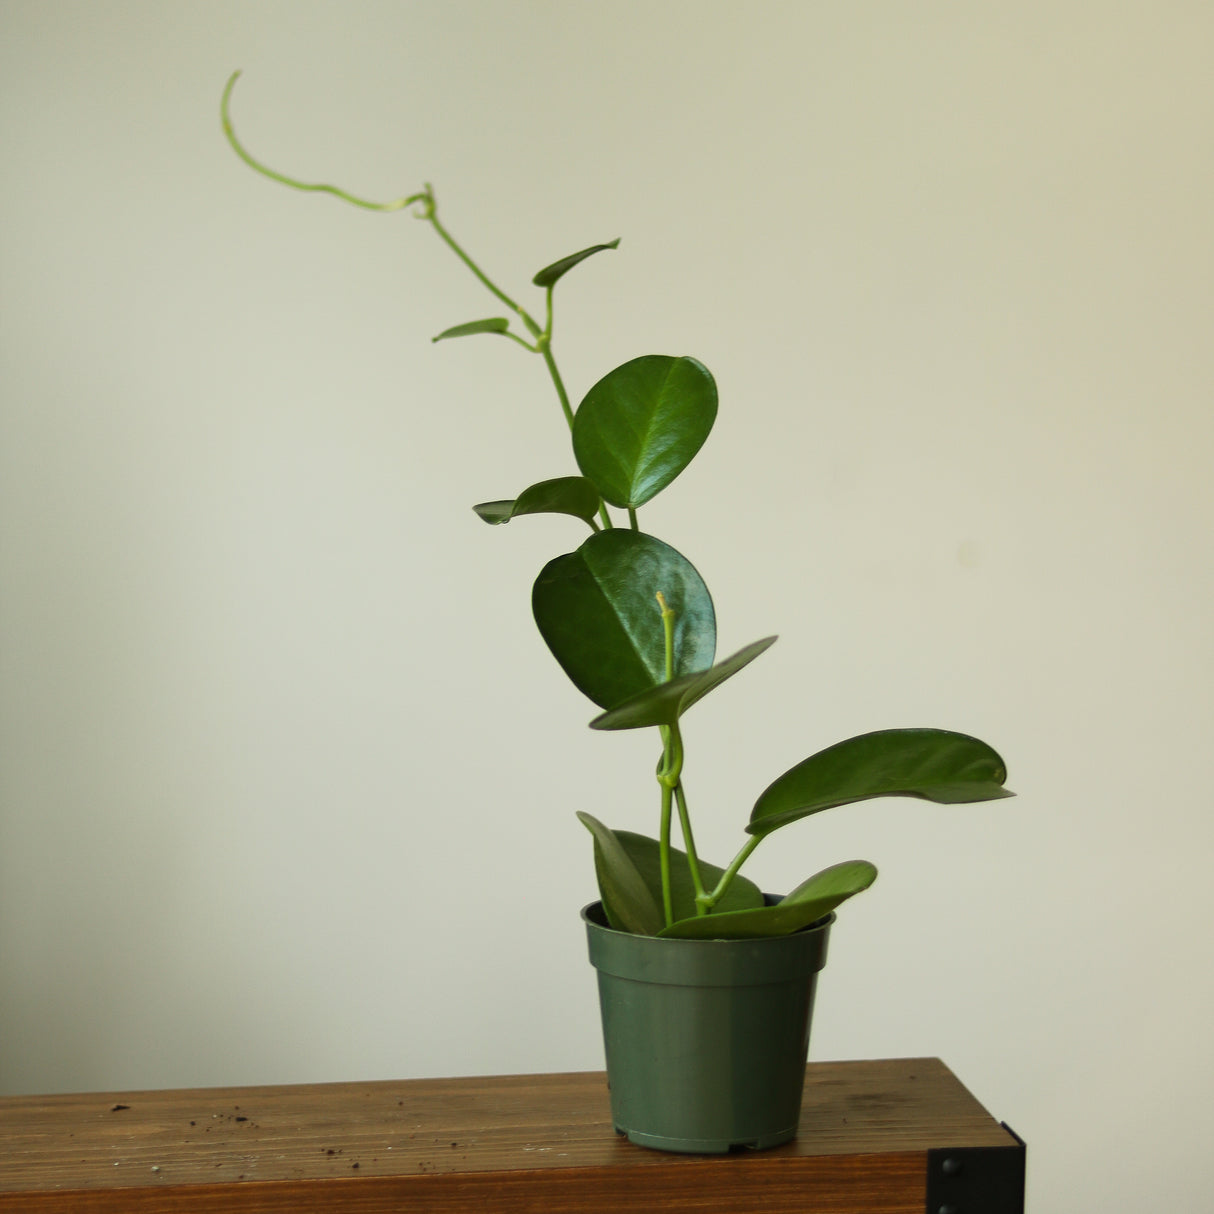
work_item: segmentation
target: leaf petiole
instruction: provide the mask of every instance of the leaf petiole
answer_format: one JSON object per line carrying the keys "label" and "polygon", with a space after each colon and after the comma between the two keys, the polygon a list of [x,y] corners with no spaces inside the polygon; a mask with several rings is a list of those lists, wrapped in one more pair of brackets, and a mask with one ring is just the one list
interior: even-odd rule
{"label": "leaf petiole", "polygon": [[518,335],[508,330],[501,332],[501,335],[514,341],[530,353],[540,353],[539,346],[534,346]]}
{"label": "leaf petiole", "polygon": [[703,903],[705,892],[692,832],[690,817],[681,779],[674,790],[687,857],[688,867],[695,893],[696,915],[703,915],[709,913],[709,907]]}
{"label": "leaf petiole", "polygon": [[674,923],[670,854],[670,843],[672,796],[672,788],[667,782],[661,782],[661,808],[659,842],[659,861],[665,926],[669,927]]}
{"label": "leaf petiole", "polygon": [[764,836],[756,835],[748,839],[723,874],[718,883],[711,893],[701,896],[697,895],[697,906],[702,902],[708,913],[724,896],[737,873]]}

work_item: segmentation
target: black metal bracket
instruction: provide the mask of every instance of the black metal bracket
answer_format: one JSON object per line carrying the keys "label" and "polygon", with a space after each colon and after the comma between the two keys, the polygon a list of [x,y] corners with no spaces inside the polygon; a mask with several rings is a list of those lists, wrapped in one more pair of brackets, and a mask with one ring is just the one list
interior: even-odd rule
{"label": "black metal bracket", "polygon": [[1026,1145],[1005,1123],[1000,1123],[1016,1142],[1005,1147],[978,1147],[929,1150],[925,1214],[1024,1214]]}

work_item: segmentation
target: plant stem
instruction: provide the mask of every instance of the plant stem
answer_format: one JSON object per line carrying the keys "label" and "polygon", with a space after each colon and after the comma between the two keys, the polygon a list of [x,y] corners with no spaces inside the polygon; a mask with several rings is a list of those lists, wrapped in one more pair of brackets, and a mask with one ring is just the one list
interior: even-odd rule
{"label": "plant stem", "polygon": [[435,196],[431,185],[427,182],[422,191],[387,203],[379,203],[359,197],[329,184],[307,183],[275,171],[253,157],[238,140],[231,121],[229,109],[232,90],[241,73],[237,70],[228,80],[221,102],[221,119],[225,135],[238,156],[251,168],[270,179],[300,191],[329,193],[353,205],[366,209],[383,212],[398,211],[419,203],[423,209],[415,216],[430,223],[436,232],[456,255],[491,293],[518,315],[532,336],[538,339],[543,331],[525,310],[493,283],[455,240],[437,217]]}
{"label": "plant stem", "polygon": [[662,804],[659,843],[659,859],[662,883],[664,908],[667,916],[667,927],[672,921],[671,861],[670,854],[671,801],[672,795],[677,805],[690,877],[693,885],[697,916],[709,913],[711,904],[707,902],[698,860],[685,793],[681,780],[684,755],[681,733],[676,720],[674,724],[661,726],[660,731],[663,742],[663,755],[657,771],[657,777],[662,790]]}
{"label": "plant stem", "polygon": [[665,926],[669,927],[674,922],[670,859],[670,833],[671,829],[672,787],[664,781],[661,786],[661,811],[659,845],[659,856]]}
{"label": "plant stem", "polygon": [[[496,286],[480,269],[438,220],[431,187],[427,184],[426,188],[429,201],[424,218],[428,218],[437,233],[476,276],[494,295],[517,314],[536,340],[536,345],[532,346],[515,335],[508,332],[504,335],[512,338],[526,349],[541,354],[556,392],[566,422],[571,432],[574,424],[574,412],[552,350],[553,304],[553,286],[548,286],[546,300],[546,326],[543,330],[525,310]],[[605,504],[600,504],[599,513],[604,529],[613,529],[613,524]],[[634,530],[636,525],[633,515]]]}
{"label": "plant stem", "polygon": [[[531,352],[541,354],[556,392],[567,425],[572,432],[574,414],[568,394],[551,348],[553,315],[552,287],[548,287],[546,307],[547,323],[543,330],[526,311],[492,282],[454,239],[437,218],[436,207],[431,188],[427,183],[427,198],[426,213],[421,217],[428,219],[438,234],[475,275],[495,296],[516,313],[536,339],[536,345],[532,346],[515,334],[507,332],[503,335],[509,337]],[[605,504],[600,504],[599,516],[605,529],[613,529],[613,524]]]}
{"label": "plant stem", "polygon": [[[659,726],[664,751],[656,774],[662,790],[662,802],[659,844],[659,858],[666,926],[673,922],[670,864],[670,832],[672,795],[677,801],[680,822],[687,854],[688,865],[694,888],[698,915],[708,912],[700,907],[704,892],[685,795],[680,779],[685,755],[677,718],[671,724]],[[666,682],[674,677],[674,622],[676,613],[667,603],[662,592],[658,591],[655,596],[660,607],[664,638]]]}
{"label": "plant stem", "polygon": [[[681,773],[684,763],[684,749],[680,729],[677,720],[662,729],[664,757],[661,777],[671,782],[677,805],[689,871],[693,885],[698,915],[707,913],[707,908],[701,909],[701,900],[705,894],[685,792],[681,779]],[[663,620],[666,630],[667,682],[673,677],[673,639],[672,635],[674,612],[667,608],[663,597],[659,594],[663,609]]]}
{"label": "plant stem", "polygon": [[[670,682],[674,676],[674,640],[673,633],[675,613],[667,604],[663,592],[658,591],[655,596],[660,608],[664,634],[665,664],[665,681]],[[667,736],[663,733],[664,743]]]}
{"label": "plant stem", "polygon": [[[551,350],[551,340],[553,320],[552,286],[548,286],[546,302],[547,322],[543,330],[529,313],[495,284],[466,252],[437,217],[437,206],[431,184],[426,183],[423,191],[385,203],[364,199],[332,185],[319,183],[307,183],[278,172],[259,162],[245,149],[236,136],[229,112],[231,92],[241,73],[236,70],[228,80],[221,101],[221,118],[224,134],[235,152],[248,166],[267,178],[300,191],[328,193],[360,208],[381,212],[400,211],[416,204],[422,208],[415,217],[429,222],[437,234],[485,287],[518,317],[536,342],[534,346],[515,334],[507,331],[503,334],[530,352],[542,354],[568,426],[573,426],[573,409]],[[603,527],[609,529],[614,527],[604,504],[599,511]]]}
{"label": "plant stem", "polygon": [[709,908],[702,903],[705,893],[699,866],[684,789],[681,780],[674,789],[687,856],[688,866],[693,884],[695,895],[697,916],[708,914]]}
{"label": "plant stem", "polygon": [[523,338],[517,334],[508,330],[504,330],[499,335],[513,341],[529,352],[534,354],[540,352],[538,345],[532,345]]}
{"label": "plant stem", "polygon": [[298,190],[309,192],[326,192],[360,208],[383,212],[391,212],[404,209],[416,203],[425,203],[433,200],[428,187],[422,192],[385,203],[378,203],[360,198],[332,185],[315,183],[305,183],[279,173],[256,160],[242,145],[236,137],[229,113],[230,97],[235,84],[242,72],[235,70],[226,84],[221,101],[221,118],[224,134],[236,153],[247,165],[268,178]]}
{"label": "plant stem", "polygon": [[[551,379],[558,396],[568,426],[571,432],[574,424],[574,414],[569,397],[552,352],[552,341],[554,318],[553,296],[554,284],[548,286],[546,296],[546,324],[544,330],[537,338],[537,349],[542,354]],[[604,529],[613,529],[613,524],[604,502],[600,503],[599,514]]]}
{"label": "plant stem", "polygon": [[551,350],[551,334],[546,331],[540,335],[537,346],[538,352],[542,354],[551,379],[556,390],[568,427],[572,430],[574,415],[568,395]]}
{"label": "plant stem", "polygon": [[702,897],[697,894],[697,903],[703,902],[706,911],[710,911],[724,895],[743,864],[765,836],[751,836],[735,857],[712,892]]}
{"label": "plant stem", "polygon": [[432,187],[427,182],[426,187],[427,202],[424,214],[420,217],[429,221],[434,229],[447,245],[487,289],[503,303],[518,315],[528,330],[534,337],[539,338],[543,331],[524,309],[495,285],[455,240],[437,217]]}

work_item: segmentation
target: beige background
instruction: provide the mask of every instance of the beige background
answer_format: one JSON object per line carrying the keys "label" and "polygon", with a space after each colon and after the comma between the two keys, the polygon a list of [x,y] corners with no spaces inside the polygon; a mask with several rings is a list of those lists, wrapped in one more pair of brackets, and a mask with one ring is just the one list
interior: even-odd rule
{"label": "beige background", "polygon": [[422,225],[283,191],[245,171],[220,140],[216,103],[229,70],[245,68],[234,111],[248,144],[285,169],[389,198],[433,181],[447,222],[504,285],[529,299],[535,269],[587,243],[624,237],[559,288],[558,353],[575,398],[615,363],[642,353],[694,353],[717,374],[723,409],[696,466],[641,517],[694,560],[715,591],[723,653],[775,630],[777,649],[688,719],[688,785],[706,854],[731,856],[753,797],[779,771],[823,744],[876,727],[931,723],[984,736],[1005,754],[1018,800],[970,808],[890,801],[836,811],[790,829],[754,857],[752,875],[777,891],[836,859],[871,857],[883,877],[840,916],[813,1033],[816,1058],[939,1054],[1030,1143],[1032,1211],[1199,1210],[1211,1191],[1211,935],[1212,417],[1213,11],[1207,3],[541,3],[8,2],[0,4],[2,387],[3,802],[0,811],[0,1091],[15,1092],[580,1069],[602,1065],[577,908],[593,896],[589,842],[572,811],[652,830],[654,740],[586,731],[592,710],[550,662],[529,620],[528,585],[542,562],[580,541],[578,525],[545,518],[490,531],[467,508],[572,467],[541,363],[496,338],[430,346],[440,328],[498,310]]}

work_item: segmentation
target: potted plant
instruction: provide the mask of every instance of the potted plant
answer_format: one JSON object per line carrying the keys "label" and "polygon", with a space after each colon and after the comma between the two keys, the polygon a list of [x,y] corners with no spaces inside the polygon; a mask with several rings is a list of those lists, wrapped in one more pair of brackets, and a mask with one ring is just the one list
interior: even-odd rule
{"label": "potted plant", "polygon": [[[975,737],[940,729],[883,730],[844,740],[814,754],[773,780],[755,799],[738,853],[723,867],[699,858],[684,786],[683,714],[770,648],[776,637],[765,637],[717,661],[714,602],[694,565],[675,548],[642,528],[638,512],[685,470],[711,432],[718,404],[713,375],[695,358],[647,354],[607,371],[573,407],[555,360],[552,341],[554,290],[568,271],[620,242],[594,244],[543,267],[532,280],[542,292],[542,322],[492,282],[441,223],[432,187],[391,202],[375,203],[329,185],[298,182],[251,157],[236,137],[228,109],[237,72],[227,82],[221,105],[222,126],[234,151],[254,170],[294,189],[328,193],[367,210],[408,212],[427,223],[508,313],[447,327],[433,341],[486,334],[503,337],[543,359],[571,437],[573,470],[472,508],[487,523],[497,526],[536,512],[566,515],[589,532],[578,546],[546,563],[534,582],[531,610],[544,641],[571,680],[601,710],[589,723],[596,730],[653,729],[659,737],[657,835],[613,829],[584,811],[577,815],[590,834],[600,899],[583,910],[592,962],[597,967],[614,1125],[635,1142],[668,1150],[702,1152],[776,1145],[796,1134],[814,993],[836,907],[874,882],[877,869],[866,860],[844,861],[817,872],[783,897],[768,895],[739,871],[759,844],[779,829],[830,807],[892,794],[957,804],[1005,797],[1006,768],[997,753]],[[672,839],[677,817],[682,848]]]}

